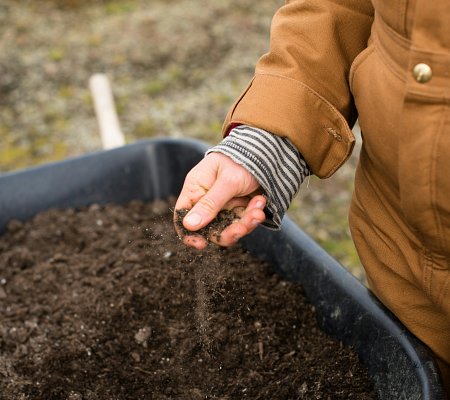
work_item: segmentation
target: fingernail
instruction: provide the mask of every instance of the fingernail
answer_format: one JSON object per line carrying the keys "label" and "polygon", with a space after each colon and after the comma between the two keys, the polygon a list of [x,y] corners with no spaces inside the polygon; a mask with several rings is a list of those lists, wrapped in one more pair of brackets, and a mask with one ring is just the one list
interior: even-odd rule
{"label": "fingernail", "polygon": [[192,226],[196,226],[200,224],[202,220],[202,218],[199,214],[195,213],[191,213],[193,214],[188,214],[185,218],[185,220],[188,224]]}
{"label": "fingernail", "polygon": [[264,207],[264,206],[262,201],[258,201],[257,200],[256,205],[255,207],[259,209],[263,209]]}
{"label": "fingernail", "polygon": [[259,221],[255,219],[254,218],[251,222],[252,225],[254,226],[258,226],[259,225]]}

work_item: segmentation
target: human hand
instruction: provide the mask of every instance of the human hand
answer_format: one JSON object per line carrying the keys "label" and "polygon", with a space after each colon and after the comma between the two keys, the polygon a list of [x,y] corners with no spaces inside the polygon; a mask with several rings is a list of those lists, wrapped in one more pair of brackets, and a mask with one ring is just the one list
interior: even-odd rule
{"label": "human hand", "polygon": [[[174,217],[175,228],[185,244],[200,249],[207,247],[207,239],[195,232],[209,224],[222,209],[233,210],[239,217],[222,231],[219,236],[210,235],[209,240],[224,247],[233,245],[242,237],[250,233],[261,223],[265,220],[264,208],[266,204],[266,198],[260,194],[261,186],[251,173],[242,166],[236,163],[229,157],[220,153],[210,153],[187,174],[184,184],[175,206]],[[190,210],[183,220],[183,226],[193,234],[184,236],[177,224],[177,210],[186,209]]]}

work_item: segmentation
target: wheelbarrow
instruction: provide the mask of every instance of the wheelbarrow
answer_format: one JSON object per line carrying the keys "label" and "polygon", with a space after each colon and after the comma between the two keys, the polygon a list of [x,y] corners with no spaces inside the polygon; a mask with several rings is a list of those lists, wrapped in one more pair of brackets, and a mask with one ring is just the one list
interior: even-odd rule
{"label": "wheelbarrow", "polygon": [[[408,331],[372,294],[369,290],[328,254],[299,227],[286,217],[283,222],[281,231],[275,232],[260,228],[241,241],[243,246],[260,258],[269,262],[284,278],[302,283],[307,296],[316,309],[318,321],[322,329],[356,351],[362,363],[366,366],[379,399],[391,400],[396,399],[414,400],[419,399],[444,400],[445,396],[437,367],[428,348]],[[26,221],[39,212],[52,208],[80,207],[95,203],[125,203],[134,199],[149,201],[179,195],[186,173],[202,158],[207,146],[201,141],[162,138],[139,142],[25,170],[0,175],[0,234],[4,232],[8,221],[15,219]]]}

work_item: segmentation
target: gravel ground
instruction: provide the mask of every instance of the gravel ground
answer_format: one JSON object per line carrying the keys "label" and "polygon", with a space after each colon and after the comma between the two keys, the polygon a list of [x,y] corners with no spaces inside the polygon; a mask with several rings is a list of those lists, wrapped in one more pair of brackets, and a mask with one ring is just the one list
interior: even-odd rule
{"label": "gravel ground", "polygon": [[[99,72],[107,74],[112,84],[119,117],[127,142],[158,136],[169,136],[198,138],[213,144],[220,140],[220,127],[228,108],[252,76],[255,62],[268,48],[270,21],[276,9],[283,4],[283,0],[264,0],[257,3],[250,0],[152,0],[95,1],[79,0],[0,0],[0,173],[97,150],[101,147],[97,124],[88,85],[90,76]],[[301,190],[288,213],[291,217],[359,278],[364,280],[364,275],[349,235],[347,224],[347,214],[357,155],[333,177],[324,181],[313,178]]]}

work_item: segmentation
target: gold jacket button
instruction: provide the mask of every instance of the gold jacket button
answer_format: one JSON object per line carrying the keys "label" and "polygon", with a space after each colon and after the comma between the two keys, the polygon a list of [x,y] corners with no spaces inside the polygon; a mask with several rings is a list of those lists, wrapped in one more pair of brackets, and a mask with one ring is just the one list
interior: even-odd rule
{"label": "gold jacket button", "polygon": [[420,63],[416,65],[415,65],[412,71],[413,76],[418,83],[425,83],[429,81],[432,77],[432,71],[429,65],[428,65],[424,63]]}

